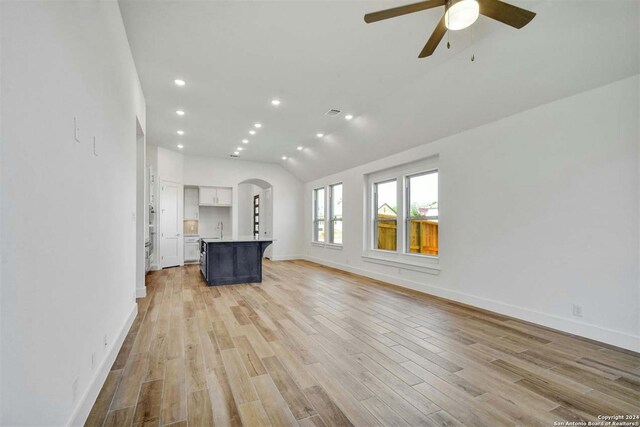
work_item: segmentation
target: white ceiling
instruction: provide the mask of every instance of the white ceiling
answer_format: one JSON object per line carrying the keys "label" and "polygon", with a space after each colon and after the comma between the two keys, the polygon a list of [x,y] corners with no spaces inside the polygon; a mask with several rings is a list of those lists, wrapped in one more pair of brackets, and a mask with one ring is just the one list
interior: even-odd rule
{"label": "white ceiling", "polygon": [[[120,6],[147,103],[147,138],[150,143],[175,150],[180,141],[188,154],[228,157],[238,145],[245,147],[241,159],[280,163],[305,182],[467,129],[640,72],[639,1],[540,0],[511,2],[538,13],[530,24],[519,31],[481,16],[471,29],[451,33],[452,50],[446,50],[446,37],[430,59],[416,58],[442,13],[439,8],[372,24],[362,22],[365,13],[412,2],[406,1],[158,1],[120,0]],[[323,115],[331,107],[356,115],[352,121]],[[248,134],[256,121],[264,124],[254,137]],[[470,41],[473,34],[476,61],[470,62]],[[172,83],[175,78],[183,78],[188,84],[180,89]],[[283,102],[276,108],[269,102],[276,97]],[[177,108],[187,112],[183,118],[175,114]],[[175,132],[181,128],[186,134],[180,138]],[[322,131],[326,136],[320,140],[314,135]],[[251,142],[244,146],[240,141],[247,137]]]}

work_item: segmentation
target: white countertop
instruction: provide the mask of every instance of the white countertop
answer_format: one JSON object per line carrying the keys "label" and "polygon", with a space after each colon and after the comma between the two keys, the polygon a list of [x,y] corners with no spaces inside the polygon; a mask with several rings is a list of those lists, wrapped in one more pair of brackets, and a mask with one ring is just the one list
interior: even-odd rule
{"label": "white countertop", "polygon": [[238,236],[237,238],[227,237],[221,239],[219,238],[209,238],[203,237],[202,240],[206,243],[218,243],[241,242],[272,242],[276,240],[272,238],[256,238],[252,236]]}

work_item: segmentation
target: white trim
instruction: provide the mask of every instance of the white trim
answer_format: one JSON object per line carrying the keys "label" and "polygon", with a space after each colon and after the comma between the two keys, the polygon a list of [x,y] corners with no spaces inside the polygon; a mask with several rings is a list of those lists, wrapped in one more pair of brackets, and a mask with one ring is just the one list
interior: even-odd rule
{"label": "white trim", "polygon": [[136,298],[142,298],[146,297],[146,287],[142,287],[144,288],[136,288]]}
{"label": "white trim", "polygon": [[343,246],[342,244],[328,243],[326,245],[325,243],[325,248],[331,249],[334,250],[343,250]]}
{"label": "white trim", "polygon": [[273,261],[283,261],[296,260],[305,259],[304,255],[278,255],[280,256],[275,256],[270,259]]}
{"label": "white trim", "polygon": [[421,264],[403,261],[404,260],[395,260],[387,259],[369,254],[362,254],[362,261],[368,262],[400,268],[430,274],[439,275],[441,270],[437,264],[427,265],[429,264]]}
{"label": "white trim", "polygon": [[343,244],[328,243],[318,242],[311,242],[311,245],[317,247],[330,249],[337,250],[342,250],[343,248]]}
{"label": "white trim", "polygon": [[343,264],[324,260],[309,256],[304,256],[306,260],[330,267],[378,280],[392,284],[465,304],[558,330],[567,333],[587,338],[640,353],[640,335],[635,335],[602,327],[568,318],[562,317],[525,308],[452,290],[413,281],[381,273],[377,273]]}
{"label": "white trim", "polygon": [[137,315],[138,311],[138,305],[134,304],[131,312],[125,321],[116,340],[113,342],[95,375],[70,416],[67,426],[80,426],[84,425],[86,421],[112,366]]}

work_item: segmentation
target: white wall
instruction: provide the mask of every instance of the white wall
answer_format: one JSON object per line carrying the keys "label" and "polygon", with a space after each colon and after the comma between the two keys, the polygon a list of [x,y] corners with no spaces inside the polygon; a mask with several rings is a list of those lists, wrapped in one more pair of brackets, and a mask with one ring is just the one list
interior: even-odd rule
{"label": "white wall", "polygon": [[[639,227],[639,76],[627,79],[549,104],[355,168],[305,184],[305,252],[310,259],[340,268],[524,319],[640,352]],[[363,175],[436,154],[440,157],[440,275],[422,273],[363,261]],[[344,249],[338,250],[311,245],[311,193],[313,188],[340,181],[344,182]],[[572,317],[572,304],[583,306],[583,318]]]}
{"label": "white wall", "polygon": [[159,147],[156,148],[158,158],[157,162],[158,172],[157,170],[158,178],[158,182],[165,180],[180,183],[184,183],[184,164],[183,155],[179,153]]}
{"label": "white wall", "polygon": [[[135,312],[136,115],[144,128],[145,104],[116,1],[15,2],[5,1],[1,2],[2,70],[1,74],[2,122],[2,251],[3,255],[1,313],[2,425],[64,425],[72,421],[82,424],[99,390]],[[73,136],[74,115],[79,118],[81,141],[76,143]],[[98,139],[98,156],[93,155],[93,135]],[[75,379],[78,387],[74,400],[73,389]],[[94,353],[95,365],[90,364]]]}
{"label": "white wall", "polygon": [[231,235],[238,237],[238,187],[241,182],[250,179],[259,179],[270,183],[273,187],[273,238],[276,240],[273,245],[273,259],[277,260],[297,258],[301,255],[302,241],[301,231],[303,226],[302,215],[303,208],[302,199],[302,191],[303,185],[300,180],[277,164],[188,155],[171,151],[158,147],[158,172],[161,177],[172,176],[177,182],[181,182],[185,185],[206,186],[220,186],[233,188],[232,228]]}
{"label": "white wall", "polygon": [[[0,190],[0,423],[4,419],[2,406],[2,391],[3,377],[2,372],[3,370],[1,332],[3,331],[2,322],[2,290],[4,281],[3,266],[5,262],[4,247],[1,243],[4,239],[3,234],[4,234],[2,225],[3,200],[2,195]],[[3,100],[1,83],[0,85],[0,189],[2,189],[3,175],[3,152],[2,148],[4,137],[2,123],[3,123],[2,106]],[[1,41],[2,39],[2,7],[0,4],[0,83],[2,80],[2,69],[3,49]]]}

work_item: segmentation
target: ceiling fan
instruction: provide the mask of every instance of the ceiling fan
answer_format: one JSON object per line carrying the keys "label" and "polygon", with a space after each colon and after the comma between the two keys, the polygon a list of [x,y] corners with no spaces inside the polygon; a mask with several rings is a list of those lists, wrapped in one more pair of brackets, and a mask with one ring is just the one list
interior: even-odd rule
{"label": "ceiling fan", "polygon": [[457,31],[468,27],[475,22],[480,14],[519,29],[525,26],[535,17],[535,13],[498,0],[428,0],[367,14],[363,17],[366,23],[371,23],[441,6],[445,6],[445,12],[418,57],[423,58],[432,55],[438,45],[448,30]]}

